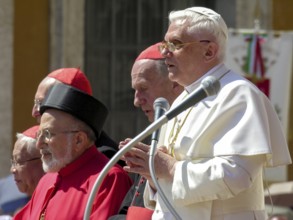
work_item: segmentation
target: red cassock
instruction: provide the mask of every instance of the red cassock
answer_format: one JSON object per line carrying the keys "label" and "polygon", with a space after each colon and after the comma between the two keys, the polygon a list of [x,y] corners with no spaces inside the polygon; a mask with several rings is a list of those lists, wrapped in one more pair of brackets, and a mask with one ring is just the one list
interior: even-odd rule
{"label": "red cassock", "polygon": [[[93,146],[80,157],[57,173],[47,173],[40,181],[29,203],[13,217],[16,220],[24,219],[25,220],[29,219],[33,220],[40,219],[43,214],[44,219],[60,220],[77,219],[83,219],[84,214],[87,202],[93,186],[100,173],[109,160],[102,153],[98,152],[95,146]],[[99,188],[93,203],[90,219],[106,220],[110,216],[118,213],[120,205],[132,182],[128,175],[120,166],[116,165],[110,169]]]}

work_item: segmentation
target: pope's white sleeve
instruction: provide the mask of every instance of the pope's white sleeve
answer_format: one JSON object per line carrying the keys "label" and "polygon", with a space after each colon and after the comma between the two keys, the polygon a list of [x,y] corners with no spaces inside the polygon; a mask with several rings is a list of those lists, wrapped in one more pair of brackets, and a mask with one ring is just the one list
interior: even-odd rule
{"label": "pope's white sleeve", "polygon": [[263,165],[265,162],[265,155],[246,156],[242,156],[232,155],[234,156],[218,157],[210,159],[206,159],[199,162],[187,161],[179,161],[176,165],[172,188],[172,196],[176,205],[186,205],[194,203],[218,199],[226,199],[231,198],[251,186],[254,180],[262,171]]}

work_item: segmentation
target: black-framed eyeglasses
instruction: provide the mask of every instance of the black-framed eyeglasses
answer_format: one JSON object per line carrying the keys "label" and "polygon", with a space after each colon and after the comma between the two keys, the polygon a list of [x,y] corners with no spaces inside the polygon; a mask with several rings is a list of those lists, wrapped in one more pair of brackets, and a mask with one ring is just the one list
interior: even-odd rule
{"label": "black-framed eyeglasses", "polygon": [[25,163],[41,159],[40,157],[36,157],[34,158],[33,158],[21,161],[17,161],[13,159],[10,160],[11,164],[12,167],[15,168],[23,166]]}
{"label": "black-framed eyeglasses", "polygon": [[178,43],[166,41],[161,42],[161,43],[158,47],[158,51],[159,49],[160,53],[163,53],[164,51],[164,49],[166,49],[171,52],[175,52],[173,51],[178,50],[187,45],[193,44],[196,43],[208,43],[211,41],[207,40],[199,40],[201,41],[197,41],[182,43]]}
{"label": "black-framed eyeglasses", "polygon": [[49,129],[45,129],[43,130],[39,130],[36,134],[36,139],[39,140],[40,138],[44,138],[44,140],[46,143],[50,142],[50,141],[53,135],[54,136],[60,134],[76,133],[80,131],[78,130],[60,131],[56,133],[51,132]]}

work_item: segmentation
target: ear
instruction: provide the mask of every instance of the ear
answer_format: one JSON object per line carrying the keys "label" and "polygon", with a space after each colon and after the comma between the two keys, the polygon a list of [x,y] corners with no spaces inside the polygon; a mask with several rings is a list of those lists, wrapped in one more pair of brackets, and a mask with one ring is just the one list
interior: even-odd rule
{"label": "ear", "polygon": [[73,148],[75,152],[79,152],[84,150],[84,145],[85,147],[88,141],[87,134],[84,132],[80,131],[76,133],[74,137],[74,148]]}
{"label": "ear", "polygon": [[207,46],[205,47],[205,51],[204,56],[206,61],[210,61],[214,59],[217,55],[219,46],[214,42],[209,42]]}

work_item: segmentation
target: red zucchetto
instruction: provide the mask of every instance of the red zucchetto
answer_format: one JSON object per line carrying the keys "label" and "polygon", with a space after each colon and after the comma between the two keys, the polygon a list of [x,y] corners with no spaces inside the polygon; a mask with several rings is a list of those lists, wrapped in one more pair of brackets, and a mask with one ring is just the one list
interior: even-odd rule
{"label": "red zucchetto", "polygon": [[153,60],[164,59],[161,54],[159,50],[158,51],[158,46],[162,43],[157,43],[147,48],[139,54],[140,55],[136,58],[135,62],[136,61],[144,59],[151,59]]}
{"label": "red zucchetto", "polygon": [[92,95],[92,89],[89,81],[84,73],[78,68],[62,68],[54,71],[47,75],[49,76],[46,77],[50,77],[60,81],[61,82],[68,85],[80,90],[90,95]]}
{"label": "red zucchetto", "polygon": [[34,138],[35,140],[36,136],[36,132],[37,133],[39,129],[39,125],[34,125],[36,126],[33,126],[22,132],[23,135],[29,137]]}

